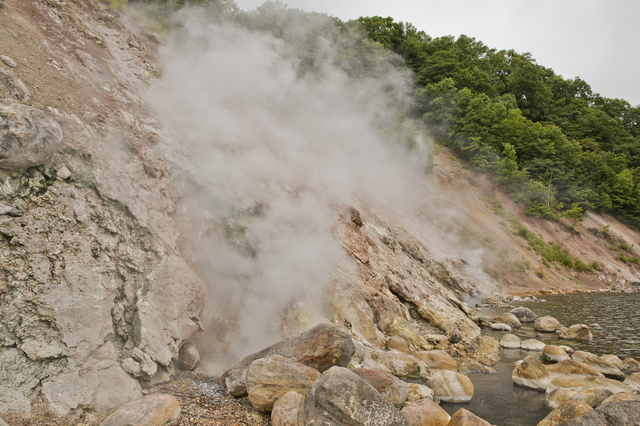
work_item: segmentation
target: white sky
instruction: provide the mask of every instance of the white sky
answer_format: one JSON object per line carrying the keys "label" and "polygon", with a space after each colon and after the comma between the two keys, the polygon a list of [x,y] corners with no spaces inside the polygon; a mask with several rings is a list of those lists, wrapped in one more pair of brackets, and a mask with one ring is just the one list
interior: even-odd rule
{"label": "white sky", "polygon": [[[640,104],[640,0],[438,0],[282,0],[291,7],[324,13],[346,20],[366,16],[391,16],[396,21],[409,22],[433,37],[464,34],[475,38],[491,48],[504,49],[513,49],[521,53],[530,52],[540,65],[550,68],[567,79],[578,76],[591,85],[593,91],[607,97],[625,99],[635,106]],[[250,10],[261,4],[264,0],[236,0],[238,6],[245,10]]]}

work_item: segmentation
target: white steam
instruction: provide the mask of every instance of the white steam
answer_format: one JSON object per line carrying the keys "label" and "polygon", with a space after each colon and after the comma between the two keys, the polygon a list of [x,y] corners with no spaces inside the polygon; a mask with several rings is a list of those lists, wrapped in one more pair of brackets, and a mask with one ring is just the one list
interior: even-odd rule
{"label": "white steam", "polygon": [[[292,300],[320,297],[344,251],[331,233],[339,213],[349,206],[363,201],[385,205],[414,206],[424,201],[425,194],[417,182],[422,182],[421,157],[416,150],[409,158],[400,142],[403,125],[397,125],[398,105],[408,99],[409,88],[407,75],[388,66],[375,78],[353,79],[332,64],[333,51],[329,42],[322,41],[322,56],[328,59],[313,72],[300,76],[299,64],[283,42],[267,34],[253,33],[230,24],[218,25],[204,23],[192,16],[184,22],[184,32],[163,50],[163,77],[152,93],[150,102],[172,130],[179,145],[190,157],[191,176],[194,181],[192,200],[204,214],[200,219],[211,224],[209,234],[200,234],[195,242],[198,273],[208,286],[208,311],[212,322],[208,333],[220,333],[221,315],[234,330],[232,357],[236,358],[278,340],[277,314]],[[395,108],[388,108],[389,99],[395,99]]]}

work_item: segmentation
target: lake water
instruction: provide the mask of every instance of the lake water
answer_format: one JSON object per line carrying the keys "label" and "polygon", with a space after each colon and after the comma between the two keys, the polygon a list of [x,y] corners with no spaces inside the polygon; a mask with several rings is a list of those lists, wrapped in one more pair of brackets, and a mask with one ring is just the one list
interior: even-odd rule
{"label": "lake water", "polygon": [[[592,331],[594,338],[593,342],[582,342],[562,341],[556,338],[554,334],[547,334],[542,338],[532,329],[532,324],[524,325],[522,329],[512,332],[523,338],[536,338],[548,344],[563,344],[578,350],[584,350],[599,355],[612,353],[623,359],[630,357],[640,360],[640,293],[579,293],[577,294],[544,296],[545,301],[521,303],[514,303],[515,306],[526,306],[540,316],[550,315],[556,318],[565,326],[581,323],[588,324],[598,323],[603,329]],[[533,352],[516,349],[501,349],[501,361],[492,367],[498,371],[494,374],[470,373],[469,377],[474,385],[475,391],[472,400],[465,404],[440,404],[450,415],[461,408],[465,408],[494,425],[499,426],[536,426],[551,410],[545,406],[544,392],[538,391],[515,385],[510,377],[515,362],[524,358]],[[478,311],[491,318],[510,309]],[[504,333],[484,330],[483,333],[499,340]]]}

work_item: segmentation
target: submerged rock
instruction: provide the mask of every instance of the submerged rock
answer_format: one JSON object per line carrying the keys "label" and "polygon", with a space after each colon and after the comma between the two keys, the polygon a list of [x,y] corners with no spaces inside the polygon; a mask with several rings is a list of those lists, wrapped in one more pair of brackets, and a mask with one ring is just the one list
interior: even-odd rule
{"label": "submerged rock", "polygon": [[305,397],[304,403],[303,424],[332,425],[347,424],[351,425],[390,426],[410,426],[407,420],[402,416],[398,410],[364,380],[354,373],[345,368],[335,366],[326,371],[322,375],[313,385]]}

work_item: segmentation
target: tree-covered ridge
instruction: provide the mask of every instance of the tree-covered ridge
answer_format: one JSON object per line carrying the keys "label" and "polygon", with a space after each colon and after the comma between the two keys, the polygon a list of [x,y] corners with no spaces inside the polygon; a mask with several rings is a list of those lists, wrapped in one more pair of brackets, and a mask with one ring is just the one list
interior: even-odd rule
{"label": "tree-covered ridge", "polygon": [[408,24],[381,17],[358,18],[370,39],[402,56],[415,75],[415,115],[422,118],[439,139],[455,149],[477,167],[489,172],[517,198],[527,204],[526,212],[551,218],[575,204],[582,208],[613,212],[637,225],[640,221],[640,109],[623,100],[606,98],[594,93],[586,82],[578,78],[567,80],[535,62],[531,55],[489,48],[473,38],[465,36],[432,38]]}
{"label": "tree-covered ridge", "polygon": [[[346,22],[321,14],[290,8],[279,1],[268,1],[252,11],[243,11],[231,0],[136,0],[149,5],[174,10],[188,4],[204,5],[213,19],[224,19],[254,31],[268,32],[285,41],[298,62],[301,75],[317,72],[328,60],[353,77],[374,77],[390,66],[412,70],[413,87],[413,107],[399,112],[423,121],[431,133],[471,162],[476,167],[491,174],[517,201],[524,203],[526,213],[552,219],[563,213],[589,209],[614,213],[636,226],[640,226],[640,109],[621,99],[610,99],[593,92],[588,84],[579,78],[565,79],[537,63],[529,53],[492,49],[469,36],[432,38],[409,23],[396,22],[390,17],[364,17]],[[326,48],[325,40],[331,41],[332,50]]]}

